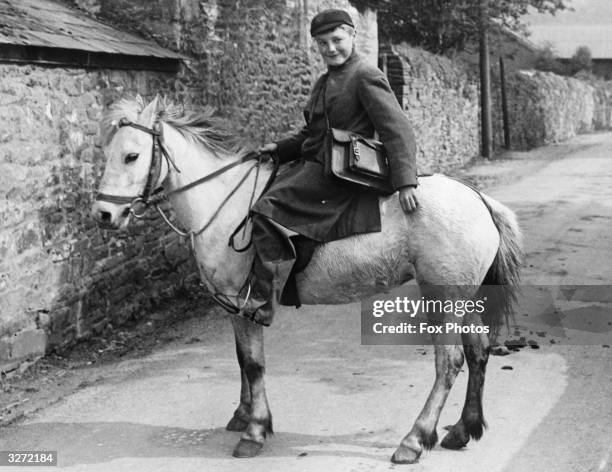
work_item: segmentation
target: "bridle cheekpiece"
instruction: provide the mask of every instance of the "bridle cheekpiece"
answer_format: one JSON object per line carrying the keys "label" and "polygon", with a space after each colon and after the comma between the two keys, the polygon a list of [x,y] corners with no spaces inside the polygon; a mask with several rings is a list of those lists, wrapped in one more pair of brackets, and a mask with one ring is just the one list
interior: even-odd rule
{"label": "bridle cheekpiece", "polygon": [[153,203],[152,198],[160,193],[162,188],[154,188],[155,184],[160,178],[162,167],[162,156],[166,161],[168,169],[173,168],[180,173],[180,171],[164,145],[163,133],[159,113],[158,113],[151,129],[133,122],[125,118],[121,118],[117,124],[118,129],[128,126],[152,135],[152,146],[151,163],[143,192],[137,196],[125,196],[105,194],[98,192],[95,199],[98,201],[104,201],[117,204],[130,204],[130,212],[134,217],[139,218],[143,217],[149,205]]}
{"label": "bridle cheekpiece", "polygon": [[[117,124],[119,128],[128,126],[150,134],[153,138],[151,164],[149,170],[146,183],[142,193],[136,197],[112,195],[97,192],[95,199],[99,201],[104,201],[116,204],[129,204],[131,214],[136,218],[143,218],[149,206],[153,205],[168,226],[179,235],[190,240],[191,250],[195,251],[195,238],[208,229],[221,211],[255,169],[255,177],[247,214],[231,234],[228,243],[235,251],[240,252],[246,251],[251,245],[251,239],[245,246],[240,248],[236,247],[234,240],[237,234],[242,230],[246,230],[251,208],[255,200],[260,166],[269,156],[273,162],[273,169],[261,193],[265,193],[270,187],[276,176],[279,166],[278,156],[274,153],[263,153],[259,151],[253,151],[249,152],[227,165],[184,186],[162,193],[164,188],[154,188],[155,183],[160,179],[162,164],[162,155],[165,159],[169,169],[173,168],[180,173],[179,169],[165,147],[159,112],[151,129],[132,122],[126,118],[122,118]],[[171,195],[183,192],[213,179],[233,168],[248,161],[256,161],[237,182],[208,220],[197,230],[184,231],[175,226],[160,207],[160,203]],[[249,277],[242,288],[247,287],[247,294],[242,306],[237,306],[231,303],[229,296],[219,292],[214,293],[213,298],[227,310],[237,314],[246,304],[250,296],[251,289]]]}

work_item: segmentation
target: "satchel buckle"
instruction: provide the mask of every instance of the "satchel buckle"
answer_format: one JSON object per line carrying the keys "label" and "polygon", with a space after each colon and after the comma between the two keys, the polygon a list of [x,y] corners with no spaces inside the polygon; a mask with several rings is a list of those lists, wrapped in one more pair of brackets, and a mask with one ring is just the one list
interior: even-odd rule
{"label": "satchel buckle", "polygon": [[360,157],[360,152],[358,144],[358,140],[354,137],[351,137],[352,152],[354,157],[354,161],[359,161]]}

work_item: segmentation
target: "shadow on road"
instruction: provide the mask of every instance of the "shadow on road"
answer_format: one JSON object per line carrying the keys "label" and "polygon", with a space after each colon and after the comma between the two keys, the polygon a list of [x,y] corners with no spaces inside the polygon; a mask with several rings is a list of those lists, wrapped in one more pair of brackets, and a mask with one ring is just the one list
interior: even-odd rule
{"label": "shadow on road", "polygon": [[[188,457],[208,459],[231,459],[232,450],[240,438],[240,433],[228,432],[224,428],[202,429],[157,426],[127,422],[54,423],[25,424],[10,428],[10,444],[3,444],[4,449],[53,450],[58,452],[58,465],[65,467],[87,464],[104,463],[123,458]],[[310,456],[362,458],[384,462],[390,461],[386,450],[395,448],[396,444],[374,440],[372,431],[367,433],[321,436],[287,432],[280,432],[270,438],[262,453],[263,457],[293,457]],[[384,450],[379,454],[367,453],[371,448]]]}

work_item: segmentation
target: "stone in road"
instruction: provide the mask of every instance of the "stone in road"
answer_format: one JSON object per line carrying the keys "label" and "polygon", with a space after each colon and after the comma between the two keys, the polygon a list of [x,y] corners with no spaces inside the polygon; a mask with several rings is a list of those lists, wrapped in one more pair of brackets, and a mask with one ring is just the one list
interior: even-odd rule
{"label": "stone in road", "polygon": [[[203,330],[201,343],[186,345],[183,340],[142,359],[123,362],[116,366],[121,382],[103,382],[84,389],[0,433],[0,449],[58,450],[60,469],[72,471],[349,471],[403,470],[432,471],[606,471],[612,428],[610,350],[597,346],[543,345],[539,351],[525,351],[506,357],[491,357],[488,369],[484,406],[489,428],[480,442],[471,442],[464,451],[449,451],[436,447],[413,466],[393,466],[388,459],[413,422],[433,382],[433,358],[431,346],[361,346],[358,304],[335,307],[308,307],[280,312],[274,326],[266,331],[268,366],[266,379],[276,432],[257,459],[232,459],[231,452],[240,435],[223,430],[238,400],[239,376],[228,322],[216,315],[191,322],[190,332]],[[490,189],[489,193],[517,210],[526,234],[527,283],[609,283],[612,279],[608,256],[611,249],[603,221],[612,217],[610,194],[612,187],[611,135],[579,138],[576,152],[554,161],[546,160],[528,176],[516,182]],[[457,421],[465,394],[466,375],[462,373],[456,383],[441,418],[440,427]],[[538,160],[538,153],[524,156]],[[509,364],[514,370],[500,369]]]}

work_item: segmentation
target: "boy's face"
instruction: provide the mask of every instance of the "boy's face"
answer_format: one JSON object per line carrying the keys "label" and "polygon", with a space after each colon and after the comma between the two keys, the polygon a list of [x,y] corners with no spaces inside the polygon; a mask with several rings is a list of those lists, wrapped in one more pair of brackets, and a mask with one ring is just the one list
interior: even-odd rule
{"label": "boy's face", "polygon": [[330,32],[320,34],[315,37],[316,42],[320,53],[327,66],[339,66],[345,63],[352,53],[354,45],[355,32],[351,28],[350,32],[342,27],[338,27]]}

